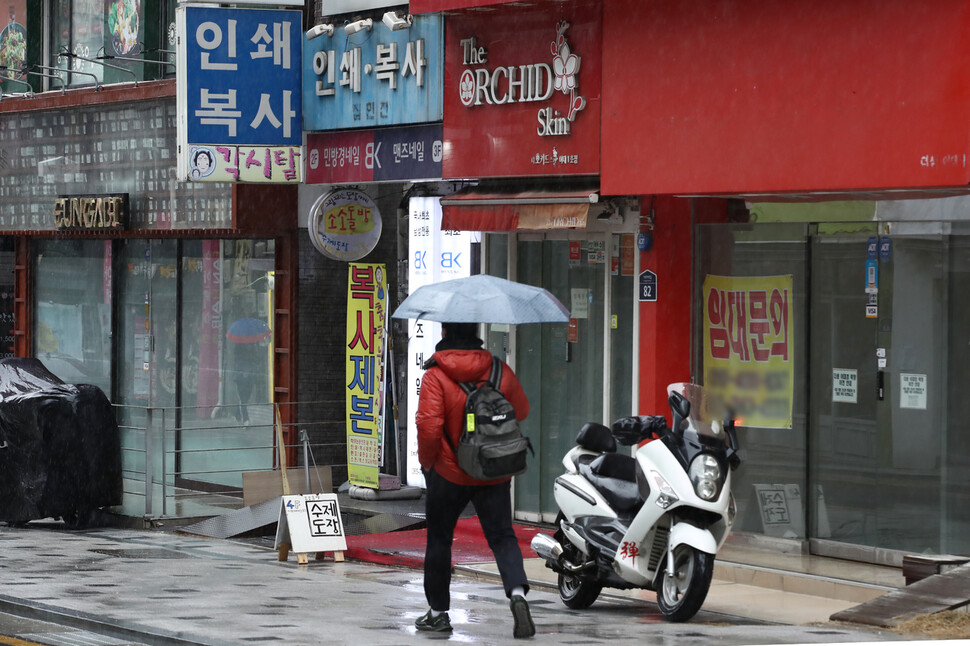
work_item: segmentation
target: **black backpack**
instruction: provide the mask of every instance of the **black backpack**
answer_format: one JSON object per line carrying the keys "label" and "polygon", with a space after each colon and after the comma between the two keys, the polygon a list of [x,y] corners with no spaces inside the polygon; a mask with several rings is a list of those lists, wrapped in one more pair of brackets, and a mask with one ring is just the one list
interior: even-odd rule
{"label": "black backpack", "polygon": [[514,408],[499,389],[502,375],[502,361],[493,355],[492,367],[489,379],[481,384],[458,383],[467,394],[464,423],[457,448],[446,434],[446,438],[456,456],[460,468],[475,479],[489,480],[518,475],[527,470],[526,450],[533,452],[530,440],[523,435],[516,420]]}

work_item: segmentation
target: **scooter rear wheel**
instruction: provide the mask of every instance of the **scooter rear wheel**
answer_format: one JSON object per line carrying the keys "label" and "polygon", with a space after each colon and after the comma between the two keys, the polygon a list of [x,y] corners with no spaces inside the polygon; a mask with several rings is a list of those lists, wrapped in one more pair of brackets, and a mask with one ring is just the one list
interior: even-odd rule
{"label": "scooter rear wheel", "polygon": [[[558,573],[557,586],[561,599],[565,606],[571,609],[582,610],[590,607],[598,597],[602,590],[602,586],[577,575]],[[577,565],[583,561],[583,556],[579,551],[565,536],[561,529],[557,529],[553,538],[563,546],[563,559]],[[556,523],[558,528],[563,517],[561,514]]]}
{"label": "scooter rear wheel", "polygon": [[661,569],[657,589],[657,603],[662,614],[667,621],[676,622],[687,621],[695,615],[703,603],[709,590],[713,573],[714,557],[685,544],[681,544],[674,549],[674,576],[668,576],[665,569]]}

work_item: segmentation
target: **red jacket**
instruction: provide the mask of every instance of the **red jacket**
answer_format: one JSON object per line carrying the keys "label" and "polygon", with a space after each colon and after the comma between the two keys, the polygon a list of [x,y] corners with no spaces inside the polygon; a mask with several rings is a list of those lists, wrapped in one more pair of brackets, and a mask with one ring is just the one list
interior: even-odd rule
{"label": "red jacket", "polygon": [[[453,446],[457,446],[462,429],[466,395],[457,382],[479,383],[488,380],[491,371],[492,355],[484,349],[468,350],[440,350],[433,355],[435,364],[425,372],[421,384],[416,418],[419,462],[424,469],[433,469],[444,478],[456,484],[465,485],[478,485],[498,483],[510,479],[505,478],[489,481],[476,480],[459,468],[455,454],[443,434],[447,432]],[[513,406],[517,420],[525,420],[529,411],[529,404],[521,385],[511,368],[503,362],[502,378],[499,389]]]}

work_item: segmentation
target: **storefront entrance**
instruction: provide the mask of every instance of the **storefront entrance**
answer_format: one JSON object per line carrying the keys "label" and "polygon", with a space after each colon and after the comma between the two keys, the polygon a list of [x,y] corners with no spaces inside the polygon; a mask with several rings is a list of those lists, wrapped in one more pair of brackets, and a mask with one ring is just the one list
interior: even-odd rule
{"label": "storefront entrance", "polygon": [[528,471],[515,479],[515,510],[519,519],[553,521],[557,514],[552,483],[562,472],[562,456],[573,446],[579,429],[587,422],[602,422],[633,413],[633,275],[625,275],[611,259],[619,245],[620,235],[554,232],[544,234],[518,234],[513,244],[515,281],[545,287],[571,310],[571,324],[520,325],[514,329],[514,339],[509,348],[514,355],[514,368],[530,400],[530,414],[523,427],[536,449]]}
{"label": "storefront entrance", "polygon": [[194,490],[242,488],[242,471],[274,467],[274,414],[272,390],[274,241],[265,239],[224,240],[128,239],[120,240],[40,240],[35,243],[34,275],[35,355],[67,383],[90,383],[99,386],[114,403],[121,432],[123,467],[126,479],[126,507],[144,509],[145,480],[156,484],[155,497],[173,498],[174,487],[184,486]]}
{"label": "storefront entrance", "polygon": [[813,403],[810,433],[815,484],[824,494],[824,505],[815,510],[814,536],[885,548],[919,552],[929,549],[945,552],[951,549],[945,536],[947,414],[949,237],[931,233],[932,227],[922,234],[892,236],[880,257],[879,247],[865,254],[873,236],[853,235],[814,236],[812,243],[811,373],[810,399]]}
{"label": "storefront entrance", "polygon": [[[966,529],[969,463],[963,422],[970,408],[965,395],[970,379],[964,367],[970,352],[970,334],[966,331],[970,239],[964,227],[948,222],[874,222],[720,225],[697,227],[695,293],[710,275],[741,278],[791,277],[793,324],[792,414],[790,428],[744,426],[741,436],[745,462],[736,474],[735,492],[739,502],[739,531],[813,541],[815,551],[845,552],[848,545],[861,558],[877,549],[941,553],[970,553]],[[704,375],[704,308],[700,301],[694,309],[695,375]],[[746,333],[753,334],[749,312]]]}

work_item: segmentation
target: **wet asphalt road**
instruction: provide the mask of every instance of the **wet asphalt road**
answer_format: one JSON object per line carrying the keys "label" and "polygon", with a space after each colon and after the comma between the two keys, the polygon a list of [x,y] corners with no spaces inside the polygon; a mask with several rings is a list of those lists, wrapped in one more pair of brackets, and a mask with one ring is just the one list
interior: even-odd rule
{"label": "wet asphalt road", "polygon": [[[251,544],[181,535],[169,532],[102,529],[74,532],[33,524],[25,528],[0,527],[0,611],[18,616],[5,622],[0,616],[0,632],[47,644],[344,644],[355,646],[419,644],[425,641],[490,645],[513,643],[511,616],[501,587],[495,582],[456,577],[452,586],[452,635],[416,633],[412,622],[426,610],[420,572],[356,562],[311,561],[305,566],[297,565],[295,557],[279,563],[275,551]],[[703,611],[687,624],[664,623],[654,603],[604,595],[587,611],[565,609],[555,592],[537,589],[528,594],[538,634],[530,643],[563,645],[634,644],[685,646],[866,642],[904,640],[902,635],[831,624],[812,626],[785,626]],[[40,640],[42,624],[17,625],[20,616],[62,627]],[[79,641],[65,641],[72,633]]]}

